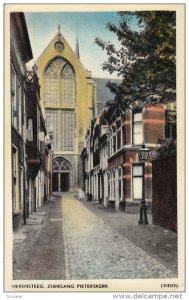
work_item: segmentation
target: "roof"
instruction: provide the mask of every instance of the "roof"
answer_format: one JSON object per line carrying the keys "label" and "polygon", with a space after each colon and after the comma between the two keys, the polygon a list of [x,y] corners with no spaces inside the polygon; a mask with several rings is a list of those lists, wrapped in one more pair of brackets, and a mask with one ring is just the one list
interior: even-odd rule
{"label": "roof", "polygon": [[118,83],[116,84],[121,84],[122,80],[121,79],[117,79],[99,78],[93,78],[94,81],[96,86],[96,99],[97,109],[97,113],[101,112],[100,111],[105,105],[108,101],[110,101],[114,100],[115,95],[112,93],[110,91],[108,87],[106,87],[106,83],[110,81],[111,82]]}

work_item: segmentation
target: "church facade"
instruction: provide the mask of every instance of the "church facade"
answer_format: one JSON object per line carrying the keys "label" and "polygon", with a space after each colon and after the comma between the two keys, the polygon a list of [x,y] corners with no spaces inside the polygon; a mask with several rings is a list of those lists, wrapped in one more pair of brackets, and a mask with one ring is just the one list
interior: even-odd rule
{"label": "church facade", "polygon": [[78,41],[76,45],[76,52],[74,53],[61,33],[59,28],[59,31],[37,60],[38,73],[40,86],[41,103],[46,120],[47,131],[52,133],[52,147],[54,152],[52,166],[52,192],[66,192],[81,186],[82,176],[82,171],[80,158],[80,154],[84,146],[85,135],[89,123],[95,116],[95,90],[91,72],[85,69],[80,61]]}

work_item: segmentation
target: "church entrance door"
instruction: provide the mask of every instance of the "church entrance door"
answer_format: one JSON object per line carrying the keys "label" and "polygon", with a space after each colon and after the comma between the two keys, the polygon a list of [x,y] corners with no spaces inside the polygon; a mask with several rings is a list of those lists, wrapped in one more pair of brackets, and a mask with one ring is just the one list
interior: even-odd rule
{"label": "church entrance door", "polygon": [[72,173],[71,172],[72,169],[70,163],[65,159],[61,157],[58,157],[53,160],[53,165],[52,184],[52,191],[55,192],[68,192],[70,188],[70,177]]}
{"label": "church entrance door", "polygon": [[61,173],[61,191],[64,192],[68,192],[69,190],[69,173]]}

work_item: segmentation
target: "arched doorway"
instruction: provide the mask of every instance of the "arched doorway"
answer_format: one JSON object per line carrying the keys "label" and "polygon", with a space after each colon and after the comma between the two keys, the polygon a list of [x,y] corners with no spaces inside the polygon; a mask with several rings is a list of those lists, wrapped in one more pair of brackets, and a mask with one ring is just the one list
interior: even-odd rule
{"label": "arched doorway", "polygon": [[52,184],[52,188],[53,192],[68,192],[70,188],[71,182],[71,164],[65,159],[61,157],[58,157],[53,160],[53,165]]}

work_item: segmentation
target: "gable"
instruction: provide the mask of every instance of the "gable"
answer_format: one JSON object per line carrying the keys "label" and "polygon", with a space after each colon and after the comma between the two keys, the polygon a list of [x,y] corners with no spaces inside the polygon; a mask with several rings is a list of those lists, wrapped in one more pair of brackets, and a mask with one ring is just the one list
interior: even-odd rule
{"label": "gable", "polygon": [[88,76],[88,71],[86,71],[84,67],[81,63],[77,56],[64,38],[61,33],[58,33],[51,41],[48,45],[44,50],[37,60],[36,65],[37,63],[38,68],[42,69],[44,70],[47,66],[49,62],[50,61],[55,57],[60,56],[64,58],[66,60],[72,65],[75,70],[79,70],[86,76]]}

